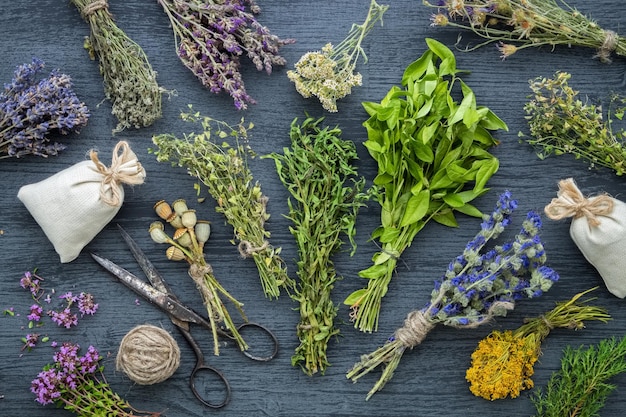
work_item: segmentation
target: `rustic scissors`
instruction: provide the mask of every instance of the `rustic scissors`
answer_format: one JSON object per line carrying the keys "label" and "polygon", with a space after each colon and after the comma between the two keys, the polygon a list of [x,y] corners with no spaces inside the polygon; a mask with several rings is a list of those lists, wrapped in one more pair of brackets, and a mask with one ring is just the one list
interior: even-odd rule
{"label": "rustic scissors", "polygon": [[[231,395],[230,384],[221,371],[207,364],[199,345],[190,333],[190,322],[211,330],[211,323],[197,312],[181,303],[149,260],[131,237],[122,227],[118,225],[119,229],[131,252],[149,280],[150,284],[112,262],[93,253],[91,255],[97,262],[114,275],[124,284],[132,290],[166,312],[185,338],[193,350],[196,356],[196,364],[190,375],[190,387],[196,398],[206,406],[212,408],[221,408],[229,402]],[[206,378],[211,372],[223,383],[225,392],[222,402],[214,402],[207,399],[207,394],[203,395],[197,390],[196,380],[199,375],[204,373]],[[262,331],[271,340],[272,348],[271,352],[265,356],[257,356],[245,351],[241,351],[245,356],[256,361],[270,361],[278,352],[278,340],[272,332],[263,326],[252,322],[246,322],[237,327],[238,331],[245,328],[255,328]],[[217,328],[217,334],[223,337],[235,339],[230,332]]]}

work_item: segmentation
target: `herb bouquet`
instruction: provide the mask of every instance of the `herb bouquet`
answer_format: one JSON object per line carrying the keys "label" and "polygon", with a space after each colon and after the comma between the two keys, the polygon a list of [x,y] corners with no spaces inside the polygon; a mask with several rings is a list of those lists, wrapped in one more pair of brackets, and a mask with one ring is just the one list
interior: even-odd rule
{"label": "herb bouquet", "polygon": [[149,126],[162,115],[161,106],[161,95],[164,90],[159,87],[156,80],[156,73],[152,68],[145,53],[141,47],[131,39],[115,24],[109,11],[107,0],[71,0],[78,10],[85,21],[89,23],[91,30],[91,36],[86,39],[85,46],[93,60],[97,56],[99,60],[100,70],[104,78],[105,96],[112,102],[112,114],[118,118],[118,124],[113,132],[119,132],[127,128],[133,127],[137,128]]}
{"label": "herb bouquet", "polygon": [[[367,280],[367,287],[354,292],[343,302],[351,307],[355,326],[360,330],[369,332],[377,330],[381,300],[385,295],[399,258],[421,229],[431,220],[447,226],[457,226],[454,211],[478,217],[482,215],[470,202],[487,191],[486,183],[499,168],[498,159],[487,150],[498,143],[489,130],[507,129],[507,125],[486,107],[477,105],[474,93],[459,77],[454,54],[444,45],[432,39],[427,39],[428,50],[405,70],[402,80],[402,87],[393,87],[380,103],[367,102],[362,104],[370,117],[364,124],[369,138],[363,143],[378,164],[378,173],[373,183],[380,188],[377,198],[381,208],[381,224],[370,236],[380,242],[381,250],[372,257],[373,265],[358,274]],[[461,93],[463,98],[459,104],[452,96]]]}
{"label": "herb bouquet", "polygon": [[367,395],[367,399],[382,388],[392,377],[405,351],[419,345],[433,328],[440,324],[462,329],[470,329],[490,322],[494,317],[506,315],[507,311],[513,309],[516,301],[540,296],[558,280],[558,274],[546,265],[546,256],[539,234],[541,226],[540,216],[534,212],[529,212],[514,240],[485,250],[486,243],[500,235],[511,222],[510,218],[517,205],[508,191],[502,194],[493,213],[485,216],[479,233],[466,246],[462,254],[453,260],[442,277],[435,282],[430,301],[424,308],[410,312],[404,323],[384,345],[373,352],[362,357],[346,375],[354,382],[379,366],[384,365],[381,377]]}
{"label": "herb bouquet", "polygon": [[254,0],[157,0],[169,19],[173,32],[179,59],[213,94],[225,91],[231,96],[237,109],[246,109],[248,103],[252,104],[256,101],[247,93],[240,69],[241,65],[240,57],[245,54],[253,63],[258,71],[265,70],[267,74],[271,74],[274,65],[285,65],[285,59],[279,55],[279,49],[284,45],[294,43],[294,39],[281,39],[273,34],[256,20],[255,14],[260,13],[260,8]]}
{"label": "herb bouquet", "polygon": [[534,373],[534,365],[540,355],[542,342],[554,328],[565,328],[577,330],[584,328],[586,321],[595,320],[606,322],[611,319],[605,309],[577,301],[592,289],[575,295],[569,301],[557,303],[556,307],[547,313],[535,318],[525,320],[525,324],[512,331],[493,331],[485,338],[479,342],[478,346],[472,355],[472,363],[466,374],[466,378],[470,383],[470,391],[475,395],[490,400],[500,399],[509,396],[514,399],[523,390],[532,388],[534,384],[531,378]]}
{"label": "herb bouquet", "polygon": [[603,29],[595,22],[561,0],[440,0],[435,4],[422,0],[426,6],[437,8],[438,12],[431,17],[432,26],[447,26],[469,30],[487,40],[467,50],[473,50],[490,43],[497,42],[503,60],[521,49],[531,47],[564,45],[594,48],[598,51],[596,55],[602,62],[611,62],[611,53],[615,52],[618,56],[626,56],[626,38],[621,37],[613,31]]}
{"label": "herb bouquet", "polygon": [[[268,241],[270,234],[265,227],[265,223],[269,218],[266,208],[268,199],[262,192],[259,183],[253,183],[252,174],[246,163],[246,154],[252,151],[240,144],[239,140],[247,140],[247,130],[242,121],[238,126],[231,126],[222,121],[215,120],[207,116],[201,116],[199,112],[191,113],[191,105],[189,113],[182,113],[181,118],[187,122],[199,124],[203,132],[186,134],[181,138],[168,134],[155,135],[152,139],[157,148],[148,151],[155,154],[158,162],[171,162],[172,166],[186,167],[188,173],[206,186],[209,193],[217,202],[216,210],[224,215],[234,231],[233,245],[237,243],[242,258],[252,258],[258,268],[264,293],[268,298],[278,298],[281,288],[289,291],[293,286],[293,280],[288,277],[285,264],[280,256],[281,248],[274,248]],[[230,137],[236,139],[237,145],[233,148],[226,142],[215,144],[213,135],[222,140]],[[254,125],[249,124],[248,129]]]}
{"label": "herb bouquet", "polygon": [[357,176],[357,170],[352,163],[358,157],[354,143],[341,139],[341,130],[337,127],[332,129],[320,127],[323,119],[306,118],[300,126],[295,119],[290,127],[291,149],[285,148],[283,155],[275,154],[268,155],[274,160],[279,177],[294,198],[288,200],[289,216],[293,223],[290,230],[296,239],[299,254],[298,269],[299,281],[292,298],[300,304],[300,322],[296,328],[300,343],[292,357],[292,365],[299,365],[306,374],[311,375],[319,371],[324,372],[328,365],[326,353],[329,340],[340,332],[333,322],[338,310],[331,298],[331,292],[338,277],[331,258],[343,245],[342,235],[347,237],[352,245],[354,254],[355,245],[354,241],[356,217],[359,209],[368,197],[363,191],[366,179]]}

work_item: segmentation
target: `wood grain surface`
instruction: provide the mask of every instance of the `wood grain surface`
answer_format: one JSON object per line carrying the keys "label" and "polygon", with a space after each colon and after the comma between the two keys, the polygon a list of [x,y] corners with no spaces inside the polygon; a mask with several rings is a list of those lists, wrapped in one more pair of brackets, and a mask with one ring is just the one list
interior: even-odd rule
{"label": "wood grain surface", "polygon": [[[36,2],[15,0],[0,5],[0,81],[9,83],[15,67],[36,57],[72,76],[77,94],[91,108],[91,118],[80,134],[62,138],[69,148],[56,158],[0,160],[0,311],[13,307],[20,317],[0,316],[0,416],[67,416],[69,411],[38,405],[29,390],[31,381],[53,355],[48,342],[28,352],[20,351],[31,299],[18,283],[24,271],[38,268],[48,290],[92,292],[101,306],[96,316],[83,318],[75,329],[65,330],[48,321],[40,330],[53,340],[95,345],[104,355],[105,374],[112,388],[139,409],[162,411],[169,417],[221,416],[530,416],[535,411],[527,390],[518,398],[490,402],[471,395],[464,375],[478,341],[492,330],[517,328],[526,317],[539,315],[578,292],[598,285],[596,304],[606,307],[614,319],[607,324],[591,323],[583,331],[555,330],[543,344],[543,354],[535,367],[534,385],[542,387],[559,366],[563,348],[594,343],[611,336],[623,337],[626,320],[624,301],[609,294],[595,269],[588,264],[569,237],[569,222],[545,221],[543,237],[550,264],[562,278],[544,297],[520,302],[512,314],[475,330],[435,329],[420,346],[406,353],[392,381],[366,403],[365,395],[380,374],[376,371],[354,384],[344,376],[361,355],[376,349],[401,323],[408,312],[428,301],[433,282],[479,229],[479,220],[460,216],[457,230],[429,223],[405,253],[382,306],[378,333],[362,334],[352,327],[343,298],[364,285],[356,272],[368,266],[376,247],[367,237],[379,223],[379,208],[373,202],[358,215],[357,255],[339,254],[334,261],[343,279],[333,288],[341,334],[328,348],[330,366],[325,375],[307,376],[289,362],[297,341],[295,330],[298,319],[297,305],[285,295],[274,302],[264,298],[254,263],[241,259],[231,242],[232,230],[216,212],[211,198],[196,207],[200,217],[213,221],[213,233],[205,251],[218,279],[243,303],[250,319],[272,328],[281,343],[278,357],[269,363],[251,363],[229,344],[218,358],[210,355],[210,334],[198,328],[192,332],[202,342],[209,362],[222,370],[232,385],[232,402],[219,411],[206,410],[190,392],[187,379],[195,360],[194,354],[164,314],[144,301],[136,306],[135,296],[94,263],[87,252],[95,251],[139,273],[114,225],[119,222],[138,241],[185,302],[201,311],[201,300],[183,265],[167,261],[147,233],[156,200],[184,198],[195,202],[194,180],[182,169],[159,163],[148,152],[153,134],[189,132],[178,116],[190,104],[204,114],[233,123],[242,117],[254,123],[251,145],[260,156],[289,146],[289,124],[296,118],[326,116],[326,124],[341,127],[344,137],[358,144],[360,173],[371,181],[377,168],[362,144],[366,137],[362,123],[367,117],[360,102],[379,101],[393,85],[398,85],[405,67],[425,51],[424,37],[433,37],[453,48],[459,34],[455,29],[429,27],[430,10],[418,0],[391,0],[382,27],[376,27],[364,43],[370,62],[358,66],[364,85],[339,102],[339,113],[326,114],[316,100],[301,98],[285,74],[302,54],[342,40],[352,23],[363,21],[369,0],[260,0],[259,21],[277,35],[298,40],[281,50],[288,64],[271,75],[257,72],[245,58],[243,75],[249,93],[259,102],[238,113],[227,94],[216,95],[206,90],[178,60],[167,18],[155,0],[110,0],[110,9],[120,27],[145,49],[163,87],[177,92],[163,101],[163,118],[148,128],[111,135],[116,124],[105,97],[97,63],[90,60],[82,45],[89,28],[69,1],[40,0]],[[509,189],[520,202],[519,215],[530,209],[541,210],[556,194],[558,180],[572,176],[586,195],[603,192],[626,199],[624,179],[605,169],[593,170],[568,155],[540,161],[527,144],[518,142],[518,131],[527,131],[523,108],[529,94],[528,80],[537,76],[550,76],[557,70],[572,72],[571,85],[594,100],[605,102],[613,91],[625,94],[625,60],[619,57],[609,66],[591,58],[595,51],[579,48],[527,49],[503,62],[492,45],[470,53],[456,52],[459,68],[471,71],[463,79],[475,91],[478,103],[490,108],[509,124],[509,132],[497,134],[502,144],[493,151],[502,166],[490,182],[491,191],[477,201],[478,208],[490,211],[501,191]],[[43,179],[85,158],[92,147],[107,156],[120,138],[129,141],[147,171],[146,184],[126,189],[126,201],[117,216],[73,263],[61,264],[52,246],[16,196],[20,187]],[[179,343],[183,357],[178,371],[169,380],[153,386],[138,386],[114,368],[114,358],[121,339],[130,329],[145,322],[168,329]],[[291,274],[295,278],[296,247],[289,231],[287,196],[270,159],[251,160],[252,172],[270,198],[268,227],[273,245],[281,246]],[[571,1],[571,5],[593,16],[605,29],[626,30],[621,0]],[[623,416],[626,375],[612,380],[618,387],[601,413],[602,417]],[[478,40],[465,32],[460,44]]]}

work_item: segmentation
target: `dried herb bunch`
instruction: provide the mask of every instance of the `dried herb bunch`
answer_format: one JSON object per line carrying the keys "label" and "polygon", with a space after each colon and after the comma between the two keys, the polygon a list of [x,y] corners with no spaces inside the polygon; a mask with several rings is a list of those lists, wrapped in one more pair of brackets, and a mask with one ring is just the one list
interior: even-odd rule
{"label": "dried herb bunch", "polygon": [[157,74],[152,68],[144,51],[138,44],[128,37],[126,33],[117,26],[108,10],[107,0],[71,0],[78,10],[85,21],[89,23],[91,32],[90,36],[86,38],[85,45],[92,59],[98,58],[100,71],[104,79],[105,97],[112,102],[112,114],[119,120],[114,133],[133,127],[138,128],[149,126],[162,116],[161,103],[161,95],[164,91],[157,83],[156,78]]}
{"label": "dried herb bunch", "polygon": [[73,85],[70,77],[55,69],[46,77],[39,77],[45,65],[43,61],[34,57],[31,63],[18,66],[10,83],[6,83],[0,95],[0,159],[9,158],[19,158],[29,155],[34,155],[43,157],[54,156],[67,147],[63,144],[51,141],[48,135],[55,133],[66,135],[72,132],[78,132],[87,122],[90,115],[88,108],[77,96],[73,90]]}
{"label": "dried herb bunch", "polygon": [[598,51],[595,56],[604,62],[610,62],[612,53],[622,56],[626,56],[626,40],[613,31],[603,29],[593,20],[561,0],[440,0],[435,4],[422,0],[426,6],[437,8],[437,13],[431,16],[431,26],[447,26],[469,30],[487,40],[466,50],[473,50],[496,41],[503,60],[521,49],[531,47],[564,45],[594,48]]}
{"label": "dried herb bunch", "polygon": [[[268,198],[262,193],[260,185],[254,182],[252,174],[247,164],[247,157],[252,151],[240,143],[247,141],[248,130],[254,125],[244,126],[243,118],[235,127],[196,112],[192,113],[191,105],[190,112],[180,114],[184,121],[200,125],[203,132],[186,134],[181,139],[171,134],[161,134],[153,137],[153,143],[158,147],[148,151],[156,155],[158,162],[170,161],[173,166],[185,167],[190,175],[196,178],[207,187],[208,192],[217,202],[216,210],[224,215],[234,230],[233,244],[237,244],[242,258],[252,258],[257,266],[265,295],[270,298],[278,298],[281,288],[288,290],[293,287],[293,281],[287,274],[285,263],[280,256],[281,248],[275,248],[269,242],[270,233],[264,226],[270,216],[266,209]],[[221,144],[214,143],[215,139],[223,140],[230,137],[236,141],[236,146],[230,146],[226,141]]]}
{"label": "dried herb bunch", "polygon": [[366,180],[358,175],[352,162],[358,158],[354,142],[342,140],[340,128],[321,127],[324,118],[316,119],[308,117],[299,125],[297,119],[292,122],[290,131],[291,149],[285,148],[282,155],[274,153],[268,156],[274,160],[279,177],[292,196],[288,201],[289,219],[294,223],[290,230],[296,241],[299,255],[298,268],[299,281],[292,295],[293,299],[299,303],[300,321],[297,327],[297,333],[300,343],[292,357],[292,365],[299,365],[306,374],[323,373],[329,365],[326,353],[330,339],[340,333],[334,322],[338,310],[330,295],[335,283],[339,278],[331,257],[342,248],[344,236],[350,241],[354,252],[355,246],[354,239],[357,213],[369,196],[363,190]]}
{"label": "dried herb bunch", "polygon": [[[499,167],[499,160],[487,150],[498,143],[490,131],[508,128],[488,107],[478,106],[475,94],[459,77],[454,54],[444,45],[432,39],[426,39],[428,49],[422,56],[407,67],[402,78],[402,87],[394,86],[379,103],[365,102],[363,106],[370,117],[364,124],[369,138],[364,143],[372,157],[378,163],[378,173],[373,182],[380,189],[376,197],[381,207],[381,224],[372,234],[372,239],[377,239],[381,249],[372,258],[373,265],[359,272],[359,276],[367,280],[366,287],[354,292],[343,302],[353,308],[352,316],[355,326],[362,331],[371,332],[377,329],[381,303],[400,257],[423,227],[432,220],[446,226],[457,227],[454,211],[478,217],[482,215],[470,202],[487,191],[486,184]],[[455,99],[459,94],[463,97],[459,104]]]}
{"label": "dried herb bunch", "polygon": [[561,369],[552,375],[545,389],[539,389],[534,393],[532,400],[537,410],[536,417],[560,417],[564,416],[579,417],[596,417],[605,405],[607,398],[617,387],[608,380],[626,371],[626,337],[619,339],[611,338],[600,341],[597,345],[593,345],[586,348],[582,346],[576,349],[569,347],[565,349],[561,362]]}
{"label": "dried herb bunch", "polygon": [[607,114],[607,120],[604,120],[602,107],[581,100],[578,92],[569,86],[568,82],[571,76],[568,72],[556,72],[553,78],[545,78],[539,77],[529,82],[533,94],[524,107],[530,130],[531,137],[526,137],[520,132],[520,136],[537,150],[537,155],[542,159],[552,155],[570,153],[578,159],[586,160],[592,167],[599,166],[607,167],[620,176],[626,173],[626,149],[623,144],[626,134],[625,129],[613,129],[616,120],[622,120],[626,109],[626,99],[617,95],[613,95]]}
{"label": "dried herb bunch", "polygon": [[97,349],[91,345],[83,355],[79,354],[80,346],[73,343],[64,343],[53,355],[54,363],[46,365],[36,378],[31,382],[31,392],[35,394],[37,402],[43,405],[54,404],[83,417],[113,415],[121,417],[158,417],[162,413],[141,411],[134,408],[125,400],[112,390],[103,375],[104,366],[100,364],[101,358]]}
{"label": "dried herb bunch", "polygon": [[287,62],[278,52],[283,45],[294,43],[294,39],[282,39],[270,33],[269,29],[258,22],[255,16],[261,10],[254,0],[158,0],[169,19],[174,35],[178,56],[182,62],[201,82],[205,86],[215,93],[225,91],[233,98],[236,109],[246,109],[248,105],[256,102],[247,92],[240,71],[240,57],[245,54],[253,63],[258,71],[265,70],[269,75],[275,65],[283,65]]}
{"label": "dried herb bunch", "polygon": [[500,197],[492,214],[484,216],[480,232],[464,248],[463,253],[450,262],[448,269],[435,283],[430,302],[424,308],[410,312],[404,323],[384,345],[371,353],[362,356],[360,361],[346,374],[354,382],[379,366],[383,366],[382,374],[367,396],[367,400],[391,380],[404,352],[420,344],[434,327],[439,324],[461,329],[471,329],[490,322],[494,317],[506,315],[507,311],[512,310],[518,300],[538,297],[550,289],[559,276],[555,271],[546,265],[547,258],[539,235],[542,224],[539,214],[529,211],[520,230],[511,241],[489,247],[485,246],[500,236],[511,223],[511,215],[517,207],[517,202],[507,190]]}
{"label": "dried herb bunch", "polygon": [[368,58],[361,45],[364,39],[378,21],[382,21],[382,17],[389,6],[377,4],[375,0],[371,0],[366,18],[362,25],[353,24],[346,38],[339,43],[336,47],[329,43],[324,46],[321,51],[309,52],[303,55],[295,65],[295,69],[287,72],[289,79],[295,83],[296,90],[305,98],[316,96],[322,104],[323,108],[330,112],[337,112],[337,107],[336,101],[350,94],[353,87],[362,85],[362,77],[360,73],[354,73],[358,61],[361,56],[366,64]]}
{"label": "dried herb bunch", "polygon": [[247,350],[248,346],[239,332],[222,300],[222,296],[234,304],[244,321],[248,320],[242,308],[243,304],[233,297],[216,279],[210,264],[206,262],[203,248],[210,235],[210,222],[203,220],[198,220],[195,210],[189,209],[185,200],[179,199],[170,204],[163,200],[157,202],[154,207],[155,211],[159,217],[175,229],[171,237],[164,230],[164,224],[160,221],[155,221],[150,225],[149,232],[153,241],[169,245],[165,252],[168,259],[174,261],[186,261],[189,265],[189,273],[202,297],[211,325],[214,344],[214,354],[219,356],[219,345],[218,330],[222,323],[231,334],[241,350]]}
{"label": "dried herb bunch", "polygon": [[593,289],[577,294],[568,301],[557,303],[556,307],[545,314],[535,318],[525,320],[525,324],[512,331],[493,331],[485,338],[479,342],[478,346],[471,356],[472,362],[471,366],[466,373],[466,378],[470,384],[470,391],[475,395],[490,400],[502,399],[508,396],[515,398],[524,390],[532,388],[534,384],[531,378],[534,373],[534,365],[541,353],[541,344],[553,329],[560,328],[579,330],[585,328],[585,321],[596,320],[606,323],[611,318],[606,309],[586,304],[592,300],[577,301]]}

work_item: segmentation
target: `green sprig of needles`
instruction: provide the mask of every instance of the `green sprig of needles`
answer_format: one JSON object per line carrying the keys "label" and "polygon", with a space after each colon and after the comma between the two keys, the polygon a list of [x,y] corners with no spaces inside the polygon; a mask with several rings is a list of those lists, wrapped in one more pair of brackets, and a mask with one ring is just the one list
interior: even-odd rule
{"label": "green sprig of needles", "polygon": [[[432,39],[426,39],[428,48],[422,56],[406,68],[402,80],[402,87],[394,86],[379,103],[365,102],[363,106],[370,117],[364,124],[369,138],[363,143],[378,164],[378,174],[373,181],[380,191],[377,198],[381,208],[381,224],[370,236],[378,241],[381,249],[372,257],[373,265],[358,274],[367,280],[367,286],[352,293],[344,302],[352,308],[352,317],[355,327],[362,331],[369,332],[377,330],[381,301],[385,294],[399,258],[418,233],[431,220],[450,227],[457,226],[455,211],[480,218],[481,212],[470,202],[487,191],[486,183],[499,168],[499,162],[487,149],[499,143],[489,131],[500,129],[508,130],[507,125],[488,108],[477,105],[474,93],[457,75],[463,71],[457,69],[455,57],[451,50],[441,43]],[[459,86],[462,97],[460,104],[453,98],[454,88]]]}

